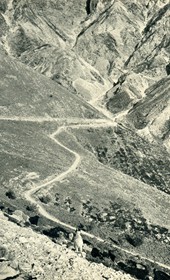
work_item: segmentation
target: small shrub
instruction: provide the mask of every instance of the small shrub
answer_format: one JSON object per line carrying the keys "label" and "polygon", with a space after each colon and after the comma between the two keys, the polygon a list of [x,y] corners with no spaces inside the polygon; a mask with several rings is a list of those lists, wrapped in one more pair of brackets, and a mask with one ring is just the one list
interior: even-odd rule
{"label": "small shrub", "polygon": [[26,210],[32,212],[37,212],[37,207],[36,203],[30,203],[26,206]]}
{"label": "small shrub", "polygon": [[31,280],[36,279],[31,275],[27,274],[24,276],[24,280]]}
{"label": "small shrub", "polygon": [[0,11],[4,13],[5,13],[7,6],[7,4],[5,0],[1,0],[0,3]]}
{"label": "small shrub", "polygon": [[132,246],[137,247],[143,244],[143,236],[136,234],[132,234],[134,235],[126,235],[126,239]]}
{"label": "small shrub", "polygon": [[12,190],[10,190],[6,192],[6,196],[10,199],[16,199],[16,196],[14,191]]}
{"label": "small shrub", "polygon": [[51,201],[51,197],[47,194],[48,195],[43,195],[39,197],[39,199],[42,203],[47,204]]}

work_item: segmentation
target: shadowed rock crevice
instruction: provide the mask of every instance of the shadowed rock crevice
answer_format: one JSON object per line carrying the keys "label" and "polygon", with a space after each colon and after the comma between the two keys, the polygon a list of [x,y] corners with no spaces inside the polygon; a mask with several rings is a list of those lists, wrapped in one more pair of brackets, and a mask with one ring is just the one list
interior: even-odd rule
{"label": "shadowed rock crevice", "polygon": [[170,75],[170,63],[166,65],[166,69],[167,75]]}
{"label": "shadowed rock crevice", "polygon": [[41,218],[37,215],[33,216],[29,218],[30,223],[37,226],[38,224],[39,218]]}
{"label": "shadowed rock crevice", "polygon": [[87,15],[89,15],[93,12],[94,12],[97,6],[99,0],[87,0],[86,3],[86,9]]}
{"label": "shadowed rock crevice", "polygon": [[170,8],[170,4],[165,5],[163,8],[160,9],[158,13],[153,16],[147,24],[144,30],[145,33],[149,32],[152,27],[157,24],[158,20],[159,22],[165,14]]}
{"label": "shadowed rock crevice", "polygon": [[87,0],[86,3],[86,10],[88,16],[91,12],[91,0]]}

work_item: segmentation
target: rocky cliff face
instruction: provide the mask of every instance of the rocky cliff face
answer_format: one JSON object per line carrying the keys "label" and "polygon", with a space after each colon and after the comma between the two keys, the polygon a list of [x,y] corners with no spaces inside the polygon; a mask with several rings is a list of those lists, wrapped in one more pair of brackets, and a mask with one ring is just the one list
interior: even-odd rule
{"label": "rocky cliff face", "polygon": [[[101,0],[84,0],[79,3],[75,0],[69,1],[35,1],[2,0],[0,8],[1,42],[7,53],[18,58],[18,59],[72,91],[79,94],[84,98],[94,103],[98,103],[98,99],[102,100],[108,109],[114,114],[132,108],[133,104],[144,98],[146,94],[146,90],[160,79],[166,77],[168,73],[169,57],[169,37],[168,35],[170,26],[169,17],[169,1],[163,0],[142,1],[138,0],[131,2],[132,1],[111,0],[107,1]],[[163,137],[164,133],[159,136]],[[166,126],[162,130],[166,130]]]}
{"label": "rocky cliff face", "polygon": [[170,104],[170,78],[164,78],[146,90],[146,96],[142,100],[135,104],[135,106],[129,111],[128,118],[137,130],[139,134],[147,139],[151,142],[153,142],[155,138],[159,144],[164,143],[168,151],[170,151],[169,132],[169,124],[170,118],[169,120]]}
{"label": "rocky cliff face", "polygon": [[[3,37],[2,40],[4,47],[8,53],[18,58],[23,62],[68,88],[74,90],[84,87],[84,92],[81,94],[88,99],[90,94],[94,91],[92,84],[94,80],[96,84],[95,88],[100,88],[101,83],[98,81],[102,80],[97,70],[92,67],[89,70],[86,66],[86,62],[74,51],[74,47],[77,36],[81,30],[81,26],[87,15],[86,8],[86,2],[82,1],[80,4],[75,1],[56,1],[35,1],[10,1],[7,6],[7,10],[2,13],[2,17],[4,24],[6,24],[7,31]],[[103,84],[104,91],[107,87],[107,81],[105,86]],[[79,92],[82,90],[77,90]]]}

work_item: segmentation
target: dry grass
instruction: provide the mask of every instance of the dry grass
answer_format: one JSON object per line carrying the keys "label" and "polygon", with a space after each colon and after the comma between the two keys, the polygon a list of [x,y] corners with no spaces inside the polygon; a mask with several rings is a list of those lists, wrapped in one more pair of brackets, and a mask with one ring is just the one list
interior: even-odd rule
{"label": "dry grass", "polygon": [[64,88],[46,77],[37,73],[37,72],[9,57],[0,52],[0,89],[1,93],[0,102],[1,105],[0,110],[0,115],[8,117],[11,116],[22,116],[20,117],[29,116],[44,117],[67,118],[71,117],[88,118],[97,118],[101,115],[93,108],[74,94]]}
{"label": "dry grass", "polygon": [[[52,199],[48,204],[43,204],[49,212],[63,221],[72,225],[77,226],[80,224],[84,225],[85,229],[96,235],[109,240],[111,238],[120,243],[120,245],[143,255],[153,257],[159,261],[159,257],[163,261],[168,262],[168,245],[164,245],[156,241],[155,237],[144,229],[140,230],[136,230],[136,234],[142,233],[144,239],[142,245],[134,249],[134,247],[127,242],[125,238],[126,229],[125,222],[134,222],[135,219],[141,220],[143,225],[147,224],[170,228],[170,222],[168,216],[168,210],[170,206],[169,196],[160,191],[149,186],[122,173],[104,166],[97,161],[94,156],[82,148],[80,144],[76,142],[74,137],[67,133],[59,135],[59,137],[65,145],[82,155],[82,159],[81,164],[77,170],[64,180],[53,185],[49,191],[51,195]],[[113,215],[113,210],[110,205],[116,205],[117,202],[123,214],[121,216],[124,220],[119,222],[117,226],[112,222],[108,220],[104,222],[98,219],[98,215],[107,212]],[[84,215],[87,209],[88,204],[90,214]],[[37,195],[37,199],[41,194],[41,190]],[[160,250],[163,245],[164,250]],[[134,214],[136,210],[138,214]]]}

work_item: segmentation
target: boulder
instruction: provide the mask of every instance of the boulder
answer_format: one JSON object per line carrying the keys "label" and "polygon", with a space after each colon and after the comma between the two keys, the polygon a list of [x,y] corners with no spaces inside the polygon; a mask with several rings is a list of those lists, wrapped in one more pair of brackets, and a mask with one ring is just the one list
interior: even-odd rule
{"label": "boulder", "polygon": [[121,269],[127,273],[128,273],[134,276],[138,279],[145,279],[147,276],[149,272],[146,266],[142,265],[144,264],[137,263],[131,260],[130,260],[126,262],[119,262],[118,265]]}
{"label": "boulder", "polygon": [[3,262],[0,266],[0,280],[11,279],[17,276],[18,274],[19,276],[19,271],[14,269],[9,266],[8,265],[8,264]]}
{"label": "boulder", "polygon": [[143,239],[142,235],[139,235],[139,236],[135,234],[127,234],[126,237],[126,239],[132,246],[137,247],[141,245],[142,245],[143,241]]}
{"label": "boulder", "polygon": [[105,222],[107,219],[108,214],[105,212],[101,213],[100,212],[99,219],[101,222]]}
{"label": "boulder", "polygon": [[156,270],[154,270],[154,280],[170,280],[170,275],[169,275],[166,273],[162,271]]}
{"label": "boulder", "polygon": [[10,220],[20,225],[24,225],[25,223],[29,222],[29,217],[26,215],[20,210],[16,210],[12,213],[13,214],[8,216],[9,220]]}

